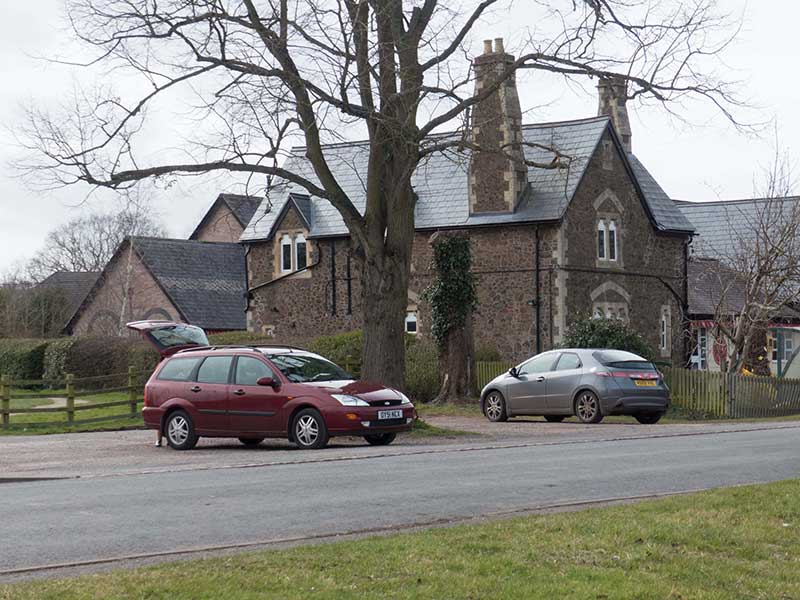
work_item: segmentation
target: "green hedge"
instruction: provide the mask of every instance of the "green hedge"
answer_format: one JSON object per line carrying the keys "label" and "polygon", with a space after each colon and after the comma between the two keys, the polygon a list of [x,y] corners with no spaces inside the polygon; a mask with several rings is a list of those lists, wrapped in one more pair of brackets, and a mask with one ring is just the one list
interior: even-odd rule
{"label": "green hedge", "polygon": [[45,352],[44,357],[43,379],[54,382],[56,382],[64,378],[66,361],[70,350],[76,341],[76,338],[70,337],[52,341],[48,346]]}
{"label": "green hedge", "polygon": [[7,375],[16,380],[24,380],[41,379],[44,371],[44,361],[45,351],[52,340],[34,339],[0,339],[0,374]]}
{"label": "green hedge", "polygon": [[209,342],[213,345],[225,345],[248,344],[254,343],[275,344],[275,340],[262,334],[253,333],[246,331],[231,331],[222,333],[210,334],[208,336]]}

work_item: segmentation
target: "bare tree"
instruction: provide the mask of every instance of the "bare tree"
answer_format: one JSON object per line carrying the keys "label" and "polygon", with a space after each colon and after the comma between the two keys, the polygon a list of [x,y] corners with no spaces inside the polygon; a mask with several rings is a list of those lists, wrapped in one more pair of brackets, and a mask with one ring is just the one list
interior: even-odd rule
{"label": "bare tree", "polygon": [[124,239],[130,236],[164,236],[164,230],[156,218],[137,207],[130,207],[117,213],[96,213],[76,218],[54,229],[48,234],[42,247],[30,261],[27,268],[31,278],[36,281],[40,281],[57,271],[90,272],[98,272],[102,270]]}
{"label": "bare tree", "polygon": [[[435,0],[68,0],[68,14],[78,37],[99,52],[90,65],[132,71],[142,77],[148,89],[137,97],[121,98],[107,90],[81,93],[62,116],[31,108],[24,138],[37,157],[25,165],[39,179],[45,166],[52,185],[81,182],[123,190],[144,179],[223,171],[285,180],[332,204],[339,211],[352,239],[361,270],[364,335],[364,374],[401,386],[404,366],[403,317],[406,308],[416,195],[410,179],[418,164],[433,152],[456,149],[489,150],[478,148],[467,132],[470,108],[495,93],[507,78],[520,68],[572,78],[617,76],[629,81],[630,97],[665,104],[692,96],[711,101],[733,121],[731,86],[714,76],[715,56],[731,37],[731,20],[714,12],[714,0],[695,0],[690,3],[629,0],[554,0],[532,3],[534,24],[517,58],[491,84],[471,95],[473,75],[466,60],[472,30],[491,10],[501,11],[509,0],[482,0],[465,9]],[[153,162],[144,157],[145,115],[149,107],[178,88],[190,88],[197,96],[198,118],[214,135],[201,135],[202,127],[191,131],[178,159]],[[367,173],[361,173],[366,200],[361,211],[331,172],[327,142],[342,141],[344,131],[367,135],[370,145]],[[304,147],[314,177],[282,168],[286,147],[299,141]],[[460,133],[444,138],[430,136],[443,128],[458,129]]]}
{"label": "bare tree", "polygon": [[764,172],[763,198],[744,205],[733,204],[726,208],[727,230],[731,232],[731,238],[717,247],[702,248],[718,258],[718,263],[704,273],[704,277],[711,280],[712,285],[705,286],[714,309],[715,325],[712,333],[717,340],[724,342],[727,352],[722,369],[731,372],[738,372],[749,362],[754,362],[752,347],[763,348],[766,329],[771,319],[780,318],[788,313],[798,315],[796,309],[800,301],[800,198],[792,196],[795,184],[792,164],[787,153],[777,146],[771,164]]}

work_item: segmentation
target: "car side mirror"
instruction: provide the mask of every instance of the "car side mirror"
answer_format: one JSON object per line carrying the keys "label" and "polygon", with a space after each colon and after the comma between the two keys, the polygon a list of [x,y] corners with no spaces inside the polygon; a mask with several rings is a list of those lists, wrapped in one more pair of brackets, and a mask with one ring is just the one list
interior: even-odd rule
{"label": "car side mirror", "polygon": [[257,385],[262,386],[269,386],[275,389],[280,388],[280,382],[272,377],[262,377],[257,380]]}
{"label": "car side mirror", "polygon": [[511,367],[508,372],[512,377],[517,378],[519,374],[516,367]]}

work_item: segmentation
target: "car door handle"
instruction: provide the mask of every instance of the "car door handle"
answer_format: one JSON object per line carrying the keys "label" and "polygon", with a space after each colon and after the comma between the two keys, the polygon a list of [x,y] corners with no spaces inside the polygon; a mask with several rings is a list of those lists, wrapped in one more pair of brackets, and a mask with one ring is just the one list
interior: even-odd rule
{"label": "car door handle", "polygon": [[193,386],[195,387],[190,388],[190,391],[195,393],[200,392],[202,388],[198,386]]}
{"label": "car door handle", "polygon": [[246,392],[242,389],[238,389],[233,392],[234,395],[241,396],[245,395]]}
{"label": "car door handle", "polygon": [[538,382],[543,382],[545,381],[545,377],[544,376],[540,376],[536,378],[537,383]]}

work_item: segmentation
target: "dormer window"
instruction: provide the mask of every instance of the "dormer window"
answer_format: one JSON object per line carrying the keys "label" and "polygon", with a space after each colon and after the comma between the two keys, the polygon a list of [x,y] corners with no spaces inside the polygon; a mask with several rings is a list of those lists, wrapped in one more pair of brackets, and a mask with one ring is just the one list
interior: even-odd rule
{"label": "dormer window", "polygon": [[307,268],[307,259],[306,240],[303,234],[299,234],[294,238],[296,262],[296,270],[301,270]]}
{"label": "dormer window", "polygon": [[284,235],[281,239],[281,273],[287,273],[292,271],[292,240],[289,235]]}

